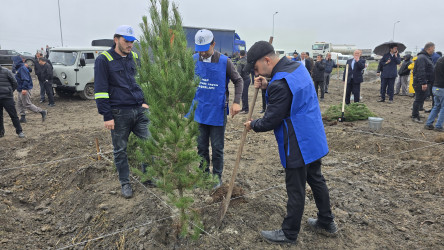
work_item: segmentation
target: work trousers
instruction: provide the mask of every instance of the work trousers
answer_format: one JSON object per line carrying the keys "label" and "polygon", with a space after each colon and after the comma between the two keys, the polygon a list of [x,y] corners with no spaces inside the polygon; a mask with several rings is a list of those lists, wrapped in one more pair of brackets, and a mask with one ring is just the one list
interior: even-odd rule
{"label": "work trousers", "polygon": [[282,223],[282,229],[287,238],[292,239],[296,239],[300,230],[301,223],[305,202],[305,192],[306,182],[310,185],[318,211],[317,215],[319,223],[327,225],[333,221],[334,217],[331,211],[329,192],[324,178],[321,172],[321,160],[318,160],[303,167],[295,168],[286,168],[285,171],[286,175],[285,179],[288,198],[287,207],[287,214]]}
{"label": "work trousers", "polygon": [[324,92],[327,93],[328,93],[329,82],[331,77],[331,73],[328,73],[324,72]]}
{"label": "work trousers", "polygon": [[18,110],[17,110],[20,115],[26,115],[26,109],[36,113],[39,113],[43,111],[42,109],[32,104],[31,99],[31,92],[32,91],[28,90],[26,95],[23,95],[20,90],[17,95],[18,99],[17,102],[17,106]]}
{"label": "work trousers", "polygon": [[396,81],[395,88],[395,94],[406,95],[408,94],[409,80],[409,75],[405,75],[403,76],[399,76]]}
{"label": "work trousers", "polygon": [[39,81],[40,91],[40,100],[41,102],[45,101],[45,92],[46,94],[45,82],[43,82]]}
{"label": "work trousers", "polygon": [[205,167],[205,171],[209,172],[210,161],[209,146],[211,141],[212,157],[211,161],[213,166],[213,174],[218,175],[221,180],[223,171],[224,159],[224,139],[226,120],[226,115],[224,115],[224,126],[215,126],[203,124],[199,124],[199,135],[197,140],[198,146],[198,155],[202,157],[202,160],[200,165],[201,169]]}
{"label": "work trousers", "polygon": [[6,98],[0,99],[0,136],[4,135],[5,131],[4,126],[3,111],[3,107],[10,117],[14,126],[16,130],[17,135],[18,134],[22,132],[22,128],[16,111],[14,99],[12,97],[10,98]]}
{"label": "work trousers", "polygon": [[386,92],[388,96],[390,101],[393,101],[394,91],[394,87],[395,79],[397,78],[381,78],[381,87],[380,92],[382,101],[383,100],[385,100]]}
{"label": "work trousers", "polygon": [[413,103],[412,112],[412,118],[419,118],[419,111],[423,106],[426,95],[427,90],[425,91],[422,90],[422,85],[414,85],[413,87],[415,91],[415,99]]}
{"label": "work trousers", "polygon": [[49,104],[54,104],[54,98],[53,94],[52,83],[50,82],[45,82],[43,83],[44,91],[45,91],[47,96],[48,96]]}
{"label": "work trousers", "polygon": [[319,88],[321,92],[321,96],[320,99],[324,99],[324,90],[325,92],[324,85],[324,81],[314,81],[316,91],[317,97],[318,95],[318,90]]}
{"label": "work trousers", "polygon": [[248,93],[250,82],[250,76],[248,75],[247,77],[243,78],[243,84],[242,101],[242,111],[244,111],[248,112],[249,110]]}
{"label": "work trousers", "polygon": [[354,102],[359,102],[360,100],[360,87],[361,83],[355,83],[352,78],[347,84],[346,91],[345,104],[350,104],[350,100],[351,94],[352,92],[354,96]]}
{"label": "work trousers", "polygon": [[111,134],[113,146],[114,161],[119,175],[119,180],[122,186],[126,184],[130,183],[129,174],[129,167],[127,153],[127,146],[130,133],[133,132],[138,137],[142,139],[147,139],[150,135],[148,128],[149,120],[147,116],[148,109],[141,107],[128,109],[112,109],[114,124],[114,130],[111,130]]}

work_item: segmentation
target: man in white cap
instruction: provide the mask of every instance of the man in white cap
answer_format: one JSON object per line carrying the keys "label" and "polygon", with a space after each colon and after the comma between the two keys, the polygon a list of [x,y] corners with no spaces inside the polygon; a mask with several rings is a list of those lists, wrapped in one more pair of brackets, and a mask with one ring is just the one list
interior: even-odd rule
{"label": "man in white cap", "polygon": [[[240,102],[243,85],[243,81],[231,60],[214,49],[216,43],[212,32],[203,28],[197,32],[195,36],[195,51],[199,53],[193,55],[196,63],[196,67],[195,71],[200,80],[193,103],[197,103],[194,120],[199,123],[198,153],[203,159],[200,167],[205,167],[205,171],[209,172],[210,157],[209,156],[209,143],[211,139],[212,155],[213,174],[218,176],[219,181],[214,187],[215,189],[220,187],[222,183],[224,143],[224,136],[226,121],[226,117],[229,113],[233,116],[239,113],[241,109]],[[235,86],[234,100],[228,112],[228,83],[230,79]]]}
{"label": "man in white cap", "polygon": [[133,28],[127,25],[123,25],[118,27],[114,35],[114,44],[110,50],[104,52],[96,58],[94,71],[95,79],[95,97],[98,111],[104,118],[104,126],[111,131],[115,164],[119,175],[119,179],[122,189],[122,195],[126,198],[132,198],[132,190],[129,178],[129,165],[126,151],[129,135],[132,132],[140,138],[146,139],[149,135],[148,128],[149,121],[146,114],[148,109],[142,90],[135,80],[137,54],[132,51],[133,44],[136,39]]}

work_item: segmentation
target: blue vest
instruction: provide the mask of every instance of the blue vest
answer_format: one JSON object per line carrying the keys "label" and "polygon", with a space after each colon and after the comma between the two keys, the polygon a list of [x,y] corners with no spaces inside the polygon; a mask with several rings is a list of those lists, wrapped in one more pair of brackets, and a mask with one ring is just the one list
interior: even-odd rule
{"label": "blue vest", "polygon": [[[312,80],[306,68],[302,66],[290,73],[284,72],[277,72],[270,81],[269,86],[276,80],[285,79],[293,95],[290,114],[290,117],[284,119],[280,125],[274,131],[278,146],[281,163],[286,169],[286,157],[290,155],[290,142],[287,143],[288,147],[287,152],[285,152],[284,145],[284,130],[288,132],[289,127],[286,123],[291,120],[300,150],[305,164],[311,163],[325,156],[329,151],[325,132],[319,105],[317,97]],[[268,104],[268,89],[267,87],[266,98]],[[289,140],[289,136],[285,139]]]}
{"label": "blue vest", "polygon": [[195,70],[195,74],[201,79],[191,106],[191,111],[196,103],[197,105],[194,117],[195,121],[201,124],[216,126],[224,126],[226,99],[227,83],[226,70],[228,58],[224,55],[220,55],[219,63],[209,63],[200,61],[198,52],[192,56],[196,63]]}

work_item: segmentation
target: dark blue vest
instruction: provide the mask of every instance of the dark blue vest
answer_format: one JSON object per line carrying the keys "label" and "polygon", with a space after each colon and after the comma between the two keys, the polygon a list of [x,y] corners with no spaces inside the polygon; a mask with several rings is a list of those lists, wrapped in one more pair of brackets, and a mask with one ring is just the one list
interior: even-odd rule
{"label": "dark blue vest", "polygon": [[[329,151],[325,132],[319,105],[313,82],[308,72],[305,67],[299,67],[291,73],[283,72],[279,72],[274,75],[268,86],[272,85],[274,81],[278,80],[285,79],[292,93],[293,97],[291,106],[290,117],[284,119],[278,128],[277,127],[274,131],[278,146],[281,163],[286,169],[286,159],[290,154],[290,143],[287,143],[288,147],[287,152],[285,152],[284,145],[284,139],[289,140],[290,137],[284,138],[284,130],[288,132],[289,127],[286,123],[290,120],[293,126],[299,147],[305,164],[311,163],[325,156]],[[268,104],[268,89],[267,87],[266,98]]]}
{"label": "dark blue vest", "polygon": [[220,55],[219,63],[213,63],[203,62],[199,60],[199,54],[195,53],[193,57],[196,63],[195,70],[195,74],[201,79],[195,95],[191,109],[191,111],[193,107],[197,102],[197,106],[195,112],[194,119],[197,123],[216,126],[224,126],[225,113],[224,110],[226,106],[226,99],[227,83],[226,70],[228,58],[224,55]]}

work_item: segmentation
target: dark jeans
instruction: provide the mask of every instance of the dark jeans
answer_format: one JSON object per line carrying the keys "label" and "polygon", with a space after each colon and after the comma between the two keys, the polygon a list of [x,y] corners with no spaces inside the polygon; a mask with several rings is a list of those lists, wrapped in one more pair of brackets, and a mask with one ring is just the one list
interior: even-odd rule
{"label": "dark jeans", "polygon": [[[54,98],[53,94],[52,83],[50,82],[44,82],[44,89],[48,97],[49,103],[50,104],[54,104]],[[43,96],[43,101],[44,99],[44,94]]]}
{"label": "dark jeans", "polygon": [[146,139],[150,136],[148,128],[149,120],[147,116],[148,110],[142,107],[137,108],[129,109],[113,109],[112,111],[115,125],[114,130],[111,130],[112,141],[113,145],[114,160],[117,170],[119,174],[119,180],[122,185],[130,183],[129,176],[129,167],[127,154],[126,150],[127,150],[128,139],[131,132],[133,132],[138,138]]}
{"label": "dark jeans", "polygon": [[414,85],[413,87],[415,91],[415,99],[413,103],[412,114],[412,118],[419,118],[419,111],[422,106],[423,108],[424,101],[426,97],[426,94],[427,90],[425,91],[422,90],[422,85]]}
{"label": "dark jeans", "polygon": [[331,73],[328,73],[324,72],[324,87],[325,93],[328,93],[329,82],[331,77]]}
{"label": "dark jeans", "polygon": [[40,92],[40,101],[45,101],[45,93],[46,91],[45,84],[44,82],[40,82],[39,80]]}
{"label": "dark jeans", "polygon": [[324,99],[324,91],[325,93],[324,85],[324,81],[316,81],[314,82],[317,96],[318,96],[318,89],[322,90],[321,91],[321,97],[319,98]]}
{"label": "dark jeans", "polygon": [[266,109],[266,105],[267,107],[266,102],[266,97],[265,99],[266,93],[266,89],[261,89],[262,97],[262,110],[265,111]]}
{"label": "dark jeans", "polygon": [[287,214],[282,224],[282,229],[287,238],[292,239],[296,239],[300,230],[300,228],[305,202],[305,192],[306,182],[310,185],[318,211],[317,215],[319,223],[324,224],[328,224],[333,221],[334,217],[331,211],[329,192],[324,178],[321,172],[321,159],[303,167],[297,168],[289,168],[285,169],[286,175],[285,179],[288,198],[287,207]]}
{"label": "dark jeans", "polygon": [[250,77],[248,76],[247,78],[243,78],[243,84],[242,101],[242,111],[246,111],[247,112],[249,111],[248,94],[249,87],[250,83]]}
{"label": "dark jeans", "polygon": [[215,126],[203,124],[199,124],[199,135],[197,139],[198,155],[202,157],[202,161],[200,167],[203,168],[206,162],[205,171],[209,172],[210,161],[209,148],[209,144],[211,140],[212,156],[213,174],[216,175],[216,174],[221,178],[222,176],[224,160],[223,158],[224,154],[224,137],[226,121],[226,114],[225,117],[224,126]]}
{"label": "dark jeans", "polygon": [[12,98],[8,98],[0,99],[0,135],[4,135],[5,131],[4,127],[3,112],[3,107],[9,115],[16,130],[17,135],[18,134],[22,132],[22,128],[16,111],[14,99],[11,97]]}
{"label": "dark jeans", "polygon": [[393,100],[394,92],[394,85],[396,78],[381,78],[381,87],[380,92],[382,101],[383,100],[385,100],[385,97],[386,93],[391,101]]}
{"label": "dark jeans", "polygon": [[351,94],[352,92],[354,96],[354,102],[359,102],[360,100],[360,87],[361,83],[357,83],[353,82],[353,79],[351,79],[350,82],[347,83],[346,92],[345,102],[346,104],[350,104],[350,100]]}

